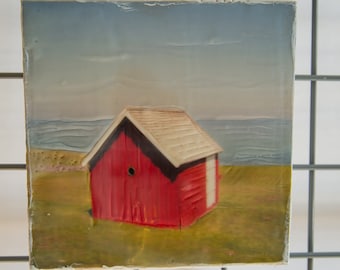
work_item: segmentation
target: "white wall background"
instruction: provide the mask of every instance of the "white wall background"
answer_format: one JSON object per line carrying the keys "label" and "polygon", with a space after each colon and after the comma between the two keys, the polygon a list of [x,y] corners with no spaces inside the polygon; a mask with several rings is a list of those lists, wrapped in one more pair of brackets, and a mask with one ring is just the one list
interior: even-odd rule
{"label": "white wall background", "polygon": [[[0,256],[28,256],[28,236],[26,178],[26,171],[0,170]],[[23,84],[21,79],[0,79],[0,163],[25,163],[24,105]],[[340,171],[316,171],[315,216],[315,251],[340,251]],[[318,82],[316,157],[317,164],[340,164],[340,82]],[[319,0],[318,41],[318,73],[324,75],[340,75],[340,0]],[[0,0],[0,72],[22,72],[21,32],[20,11],[20,0]],[[290,252],[307,252],[307,214],[308,192],[308,171],[294,171],[292,184],[292,213],[290,243]],[[295,85],[293,148],[293,164],[308,164],[309,116],[309,81],[298,81]],[[296,74],[308,74],[310,70],[310,58],[311,0],[297,0],[296,59]],[[285,270],[306,269],[306,259],[291,259],[288,265],[282,266],[263,266],[258,265],[246,266],[231,266],[227,269],[280,269]],[[314,269],[340,269],[340,258],[319,258],[314,261]],[[28,262],[0,262],[0,269],[29,269]]]}

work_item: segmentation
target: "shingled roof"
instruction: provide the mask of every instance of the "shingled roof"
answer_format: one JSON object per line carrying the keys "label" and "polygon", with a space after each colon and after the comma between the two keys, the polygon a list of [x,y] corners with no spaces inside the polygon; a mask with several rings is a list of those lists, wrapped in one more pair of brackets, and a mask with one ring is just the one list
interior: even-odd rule
{"label": "shingled roof", "polygon": [[87,165],[105,145],[105,143],[115,131],[121,122],[126,118],[176,167],[223,151],[221,147],[203,130],[199,126],[184,110],[176,108],[139,107],[128,107],[120,113],[87,155],[83,158],[82,165]]}

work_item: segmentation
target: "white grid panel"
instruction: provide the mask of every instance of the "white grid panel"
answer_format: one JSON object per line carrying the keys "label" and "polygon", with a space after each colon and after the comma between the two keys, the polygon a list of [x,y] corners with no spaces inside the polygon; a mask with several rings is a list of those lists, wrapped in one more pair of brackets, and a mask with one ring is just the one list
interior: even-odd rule
{"label": "white grid panel", "polygon": [[[296,69],[297,79],[295,86],[293,143],[293,158],[294,168],[292,186],[292,212],[290,242],[291,258],[288,265],[240,265],[227,267],[229,269],[285,269],[289,270],[302,269],[340,269],[340,163],[340,90],[340,36],[338,32],[340,28],[340,1],[336,0],[297,0],[296,56]],[[28,269],[28,243],[26,173],[24,169],[25,157],[24,101],[22,75],[20,0],[0,0],[0,7],[0,154],[0,269]],[[310,164],[310,118],[311,84],[310,80],[312,60],[312,12],[313,4],[317,14],[317,28],[313,29],[317,36],[317,54],[314,54],[316,73],[322,81],[317,81],[315,148],[315,166],[322,169],[315,171],[314,205],[310,204],[309,174]],[[309,207],[313,208],[314,218],[308,218]],[[313,231],[308,234],[308,228],[312,219]],[[312,237],[312,248],[308,244]]]}

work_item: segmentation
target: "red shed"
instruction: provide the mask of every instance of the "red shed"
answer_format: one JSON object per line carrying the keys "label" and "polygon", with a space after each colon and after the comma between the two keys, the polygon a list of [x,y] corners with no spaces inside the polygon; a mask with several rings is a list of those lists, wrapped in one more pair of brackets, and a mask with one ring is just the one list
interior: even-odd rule
{"label": "red shed", "polygon": [[213,140],[182,110],[175,108],[165,109],[145,107],[130,107],[123,110],[83,160],[82,164],[88,166],[90,174],[90,184],[92,199],[92,213],[94,218],[112,220],[159,227],[182,227],[190,225],[214,207],[218,200],[218,153],[222,151],[221,147]]}

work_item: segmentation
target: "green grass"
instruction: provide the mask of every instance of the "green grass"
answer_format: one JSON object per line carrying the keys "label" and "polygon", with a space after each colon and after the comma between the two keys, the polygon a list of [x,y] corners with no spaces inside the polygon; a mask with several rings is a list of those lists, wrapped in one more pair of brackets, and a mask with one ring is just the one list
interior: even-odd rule
{"label": "green grass", "polygon": [[221,166],[220,201],[217,207],[190,227],[181,230],[169,229],[159,229],[111,221],[93,220],[87,211],[91,208],[90,194],[87,171],[73,170],[54,172],[36,173],[31,181],[33,202],[30,211],[32,223],[32,263],[39,268],[51,268],[72,265],[73,267],[106,265],[111,266],[119,265],[144,266],[172,266],[196,264],[214,264],[268,262],[278,262],[284,260],[286,243],[291,170],[289,166],[251,166],[247,167],[237,166]]}

